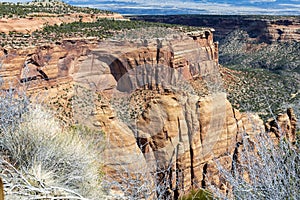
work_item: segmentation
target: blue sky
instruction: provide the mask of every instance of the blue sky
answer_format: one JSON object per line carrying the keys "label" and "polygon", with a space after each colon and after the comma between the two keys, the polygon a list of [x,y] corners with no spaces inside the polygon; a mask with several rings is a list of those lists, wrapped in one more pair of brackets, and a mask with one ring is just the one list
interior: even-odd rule
{"label": "blue sky", "polygon": [[[166,1],[160,0],[66,0],[64,1],[73,5],[86,6],[115,11],[124,14],[260,14],[283,15],[300,15],[300,0],[170,0]],[[0,0],[1,1],[7,1],[16,2],[19,0]],[[29,0],[22,0],[23,2]]]}

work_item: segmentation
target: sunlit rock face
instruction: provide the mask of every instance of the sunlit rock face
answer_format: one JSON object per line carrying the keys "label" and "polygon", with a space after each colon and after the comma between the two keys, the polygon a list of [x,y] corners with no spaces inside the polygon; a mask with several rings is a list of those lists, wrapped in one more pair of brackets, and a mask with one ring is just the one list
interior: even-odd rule
{"label": "sunlit rock face", "polygon": [[[221,187],[223,183],[219,178],[216,166],[213,162],[218,161],[223,165],[230,168],[239,134],[246,130],[248,126],[248,117],[255,118],[253,114],[244,115],[233,109],[222,91],[218,69],[217,46],[209,35],[198,36],[194,33],[185,38],[168,41],[148,41],[146,46],[141,43],[137,45],[128,44],[127,48],[120,42],[104,44],[93,50],[86,60],[82,61],[81,67],[74,76],[79,81],[84,82],[80,74],[90,73],[90,80],[94,80],[96,87],[100,90],[112,101],[110,105],[99,107],[96,116],[100,123],[101,128],[107,132],[111,148],[107,149],[106,163],[105,167],[112,176],[124,183],[124,176],[135,177],[139,179],[140,187],[152,188],[157,187],[161,188],[161,193],[153,195],[159,198],[177,198],[191,190],[203,187],[210,181]],[[194,86],[193,82],[200,79],[204,82],[203,88]],[[199,90],[205,90],[207,95],[199,96]],[[264,128],[262,122],[257,119],[260,124],[259,131]],[[256,133],[251,128],[251,133]],[[93,67],[88,63],[94,63]],[[137,187],[135,184],[129,187]],[[144,178],[139,175],[144,174]]]}
{"label": "sunlit rock face", "polygon": [[27,17],[23,18],[0,18],[0,33],[6,33],[13,32],[24,33],[26,34],[31,33],[37,30],[41,30],[46,24],[48,25],[52,25],[56,24],[59,25],[63,23],[69,23],[81,21],[84,22],[94,22],[98,19],[100,18],[117,19],[124,19],[122,18],[124,17],[119,14],[106,14],[108,13],[100,14],[96,14],[76,13],[61,15],[42,13],[43,14],[32,13],[32,15],[28,15]]}
{"label": "sunlit rock face", "polygon": [[291,143],[296,142],[296,131],[297,119],[295,114],[294,113],[293,109],[289,108],[290,109],[287,109],[286,113],[282,113],[278,115],[276,119],[269,119],[266,124],[266,129],[269,131],[273,138],[277,138],[286,137]]}
{"label": "sunlit rock face", "polygon": [[[1,49],[1,66],[2,88],[7,89],[11,86],[27,87],[27,92],[36,99],[39,95],[43,94],[43,102],[49,103],[52,108],[59,108],[59,116],[67,122],[72,124],[80,123],[105,132],[106,145],[103,154],[103,170],[106,174],[108,179],[118,182],[110,188],[121,195],[130,195],[138,188],[143,188],[138,195],[150,198],[177,198],[193,189],[204,187],[210,182],[222,188],[223,183],[218,174],[215,162],[219,162],[227,168],[231,167],[237,143],[241,141],[241,135],[246,132],[250,135],[254,135],[264,130],[264,125],[257,115],[241,113],[232,107],[223,91],[218,65],[218,45],[213,42],[212,30],[206,29],[186,34],[179,34],[175,33],[166,38],[137,40],[129,39],[105,41],[100,42],[92,40],[74,39],[66,39],[60,44],[18,50],[8,49]],[[126,187],[130,187],[129,194],[123,191]],[[161,192],[157,193],[155,189],[159,188]]]}

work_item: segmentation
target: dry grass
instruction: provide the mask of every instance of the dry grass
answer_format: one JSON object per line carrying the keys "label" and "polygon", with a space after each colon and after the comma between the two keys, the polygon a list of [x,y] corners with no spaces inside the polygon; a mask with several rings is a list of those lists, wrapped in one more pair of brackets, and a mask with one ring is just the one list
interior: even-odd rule
{"label": "dry grass", "polygon": [[[1,175],[4,181],[6,195],[11,199],[42,199],[46,196],[50,198],[53,197],[64,199],[82,199],[86,198],[95,199],[99,199],[101,195],[100,180],[100,156],[94,144],[91,139],[91,135],[83,132],[88,129],[63,130],[60,124],[50,112],[38,105],[34,106],[23,100],[27,98],[16,98],[7,94],[1,97],[1,103],[3,109],[1,112],[1,120],[8,122],[0,125],[0,146],[1,154],[0,165]],[[89,135],[88,139],[84,136]],[[12,110],[15,113],[11,114]]]}

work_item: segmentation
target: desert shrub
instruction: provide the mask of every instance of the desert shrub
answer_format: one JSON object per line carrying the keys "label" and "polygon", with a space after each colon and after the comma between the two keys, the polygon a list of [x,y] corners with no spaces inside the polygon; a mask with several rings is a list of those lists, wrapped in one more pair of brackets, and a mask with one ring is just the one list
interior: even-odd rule
{"label": "desert shrub", "polygon": [[198,189],[200,190],[192,190],[189,194],[184,196],[178,199],[181,200],[210,200],[212,199],[212,195],[209,191],[202,189]]}
{"label": "desert shrub", "polygon": [[82,199],[86,197],[94,199],[99,197],[101,190],[99,187],[100,183],[100,160],[98,151],[94,147],[94,143],[90,142],[91,136],[88,139],[84,137],[90,133],[81,133],[87,129],[81,129],[74,131],[68,129],[63,130],[59,122],[52,113],[46,110],[39,105],[35,105],[29,104],[25,97],[14,95],[10,92],[1,97],[0,105],[2,109],[0,118],[1,122],[0,131],[0,146],[1,154],[0,165],[1,175],[5,183],[7,195],[13,198],[29,198],[42,199],[46,196],[51,197],[69,197],[73,199]]}
{"label": "desert shrub", "polygon": [[[233,67],[237,69],[258,68],[262,68],[277,72],[280,71],[296,71],[298,68],[300,60],[298,54],[299,56],[299,42],[293,41],[292,40],[287,42],[283,41],[279,42],[272,42],[271,44],[263,46],[262,43],[258,43],[253,41],[247,32],[242,30],[237,29],[228,34],[225,38],[221,40],[219,49],[220,51],[220,61],[223,65]],[[249,47],[253,48],[250,51]]]}
{"label": "desert shrub", "polygon": [[8,127],[12,130],[17,127],[21,121],[21,117],[23,113],[27,112],[29,105],[29,101],[22,91],[16,91],[12,89],[8,90],[0,90],[0,133],[5,132],[8,128]]}
{"label": "desert shrub", "polygon": [[233,162],[231,171],[225,170],[219,163],[218,165],[220,176],[224,178],[228,184],[228,189],[226,194],[219,189],[211,185],[210,188],[218,199],[300,199],[300,194],[298,190],[300,185],[300,165],[299,142],[292,144],[283,137],[277,141],[276,141],[266,134],[260,134],[251,141],[248,136],[245,135],[241,144],[237,160]]}

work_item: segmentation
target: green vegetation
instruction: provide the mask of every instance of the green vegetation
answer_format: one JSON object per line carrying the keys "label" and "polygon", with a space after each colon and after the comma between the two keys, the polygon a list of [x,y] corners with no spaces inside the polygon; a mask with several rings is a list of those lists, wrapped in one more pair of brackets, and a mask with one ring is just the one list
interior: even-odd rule
{"label": "green vegetation", "polygon": [[263,119],[271,117],[270,111],[276,114],[280,113],[288,107],[296,108],[300,101],[299,89],[300,87],[300,56],[300,43],[296,41],[280,42],[273,42],[269,44],[259,42],[250,38],[248,32],[238,29],[233,31],[222,40],[219,47],[220,53],[219,59],[221,64],[225,66],[238,71],[232,71],[233,80],[225,82],[225,86],[230,101],[235,107],[243,111],[247,111],[258,112]]}
{"label": "green vegetation", "polygon": [[294,107],[298,103],[300,99],[300,95],[298,90],[300,87],[299,82],[295,81],[295,78],[288,74],[280,74],[272,73],[271,71],[262,69],[244,69],[240,71],[230,70],[229,69],[226,73],[226,69],[223,73],[224,86],[227,92],[229,101],[233,104],[232,105],[242,111],[258,112],[263,119],[266,119],[272,117],[270,111],[271,110],[276,114],[286,110],[287,107]]}
{"label": "green vegetation", "polygon": [[97,14],[111,13],[113,12],[96,9],[90,8],[84,8],[72,6],[57,0],[48,0],[50,1],[42,0],[36,0],[31,2],[25,3],[16,3],[18,4],[10,3],[0,3],[0,16],[9,18],[16,17],[25,17],[31,14],[43,13],[47,14],[59,14],[57,15],[76,13]]}
{"label": "green vegetation", "polygon": [[[42,30],[34,32],[31,34],[26,34],[14,32],[10,32],[9,34],[0,33],[0,45],[3,46],[8,45],[16,48],[26,46],[40,44],[46,44],[60,42],[65,38],[70,38],[75,37],[79,38],[84,37],[94,37],[98,40],[111,37],[115,35],[122,35],[123,32],[129,36],[129,34],[125,32],[129,30],[141,29],[145,29],[145,31],[150,31],[146,28],[156,27],[154,28],[164,28],[157,32],[157,37],[161,36],[165,30],[169,30],[165,28],[171,28],[175,30],[179,30],[179,27],[172,25],[160,23],[155,23],[140,21],[124,21],[108,19],[99,19],[94,22],[82,22],[64,23],[60,25],[46,25]],[[189,31],[188,27],[181,28],[181,31]],[[168,32],[169,34],[174,32],[173,30]]]}
{"label": "green vegetation", "polygon": [[65,24],[61,24],[60,26],[54,25],[56,26],[47,26],[40,32],[35,32],[38,34],[45,35],[55,34],[59,38],[69,35],[79,35],[85,37],[91,36],[99,38],[105,38],[111,36],[117,31],[142,28],[151,27],[172,27],[172,25],[157,23],[146,22],[140,21],[125,21],[106,19],[99,19],[95,22],[86,23],[82,22],[76,22]]}
{"label": "green vegetation", "polygon": [[[272,44],[258,43],[250,40],[247,32],[240,30],[235,30],[228,35],[220,44],[220,63],[226,66],[237,68],[239,69],[244,68],[262,68],[269,69],[273,71],[289,70],[292,71],[300,72],[300,57],[297,55],[300,55],[300,43],[295,41],[283,42],[273,42]],[[251,46],[251,49],[248,47]]]}
{"label": "green vegetation", "polygon": [[212,199],[212,195],[209,191],[202,189],[198,190],[192,190],[189,194],[184,196],[178,199],[181,200],[212,200],[213,198]]}

